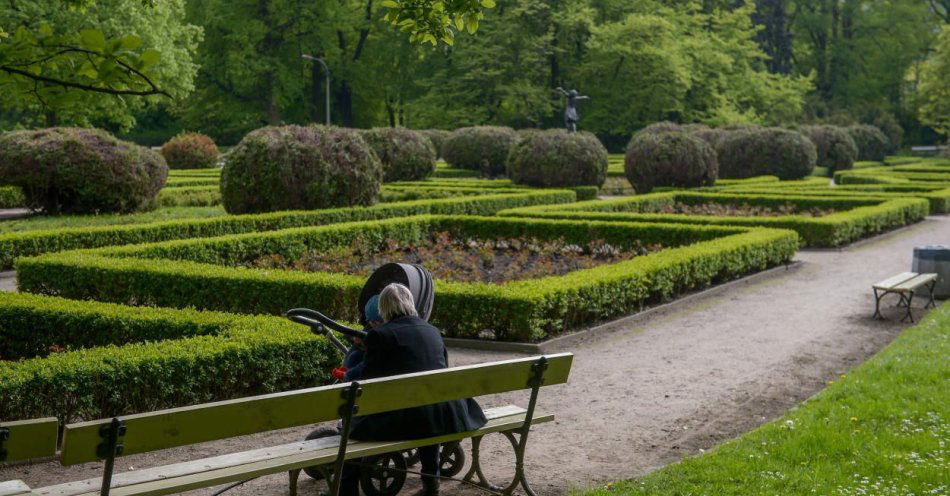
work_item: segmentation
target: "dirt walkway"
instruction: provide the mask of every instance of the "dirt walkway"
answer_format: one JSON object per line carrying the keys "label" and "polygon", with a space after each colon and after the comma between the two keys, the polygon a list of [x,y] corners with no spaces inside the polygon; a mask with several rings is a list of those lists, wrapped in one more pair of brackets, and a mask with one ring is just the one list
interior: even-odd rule
{"label": "dirt walkway", "polygon": [[[771,419],[821,389],[823,385],[876,352],[906,326],[893,320],[882,322],[870,319],[873,306],[869,284],[910,267],[914,245],[950,242],[950,217],[935,218],[845,251],[807,251],[799,253],[800,267],[763,280],[737,285],[727,292],[694,300],[613,332],[586,338],[569,349],[577,355],[569,385],[548,388],[541,396],[540,409],[557,414],[558,422],[537,427],[529,444],[528,470],[539,495],[564,494],[567,490],[639,475],[688,455],[693,455]],[[306,428],[165,452],[160,456],[134,456],[120,461],[121,470],[302,439]],[[34,486],[99,475],[100,464],[64,469],[54,463],[0,469],[0,480],[19,477]],[[258,479],[227,494],[286,495],[286,474]],[[510,472],[511,454],[494,440],[487,472],[501,479]],[[513,355],[454,349],[452,362],[459,364],[502,359]],[[491,405],[527,402],[523,395],[503,395],[484,402]],[[308,480],[301,483],[302,494],[313,494],[315,484]],[[455,485],[446,485],[445,494],[459,492]]]}

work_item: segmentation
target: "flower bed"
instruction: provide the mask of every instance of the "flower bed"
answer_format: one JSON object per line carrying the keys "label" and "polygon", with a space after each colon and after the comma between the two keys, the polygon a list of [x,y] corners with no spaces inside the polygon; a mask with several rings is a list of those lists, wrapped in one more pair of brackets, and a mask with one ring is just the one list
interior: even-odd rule
{"label": "flower bed", "polygon": [[327,341],[284,319],[184,310],[141,308],[23,294],[0,293],[0,355],[18,360],[0,360],[0,418],[8,420],[55,416],[64,422],[106,417],[318,385],[328,380],[326,371],[339,360]]}
{"label": "flower bed", "polygon": [[[865,237],[921,220],[929,213],[928,200],[916,198],[904,198],[888,199],[857,196],[849,197],[824,197],[776,193],[767,195],[687,192],[669,192],[605,201],[580,202],[570,205],[523,208],[500,212],[500,216],[611,221],[755,226],[791,229],[797,231],[807,247],[829,247],[840,246]],[[750,205],[774,208],[793,203],[800,209],[820,208],[838,210],[836,213],[815,218],[792,215],[777,217],[750,217],[649,213],[678,202],[691,204],[718,203],[729,205]]]}
{"label": "flower bed", "polygon": [[76,298],[175,307],[190,307],[259,314],[280,314],[292,307],[314,307],[338,318],[355,319],[357,295],[364,282],[363,277],[334,273],[316,273],[238,268],[265,255],[294,259],[309,251],[325,251],[349,245],[358,237],[379,242],[390,239],[404,243],[417,242],[433,232],[448,231],[455,237],[481,239],[532,237],[582,245],[594,238],[624,249],[661,242],[665,249],[628,260],[550,277],[493,284],[437,280],[435,311],[432,321],[449,336],[522,341],[534,341],[604,319],[635,311],[647,304],[789,261],[799,242],[793,231],[679,224],[599,222],[454,216],[420,216],[118,247],[57,253],[17,260],[20,290]]}
{"label": "flower bed", "polygon": [[67,228],[0,234],[0,270],[10,269],[16,257],[73,249],[221,235],[226,234],[274,230],[292,227],[423,214],[460,214],[489,215],[503,209],[532,205],[573,202],[577,196],[572,192],[563,190],[529,190],[514,194],[498,194],[467,197],[379,204],[371,207],[355,207],[308,211],[292,211],[261,214],[223,216],[210,219],[190,219],[129,225]]}

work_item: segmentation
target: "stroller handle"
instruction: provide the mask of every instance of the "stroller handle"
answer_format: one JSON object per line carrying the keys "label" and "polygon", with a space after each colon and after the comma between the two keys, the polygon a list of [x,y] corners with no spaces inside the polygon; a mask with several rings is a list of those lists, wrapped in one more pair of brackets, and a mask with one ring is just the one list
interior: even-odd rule
{"label": "stroller handle", "polygon": [[319,312],[311,309],[303,308],[296,308],[287,311],[285,315],[296,322],[313,327],[311,324],[297,321],[293,317],[302,317],[317,321],[324,326],[328,327],[333,330],[352,337],[361,338],[366,338],[367,332],[345,326],[333,320]]}
{"label": "stroller handle", "polygon": [[296,323],[309,326],[313,332],[324,336],[341,352],[345,354],[348,350],[347,346],[338,339],[333,333],[329,332],[323,324],[312,319],[298,315],[292,315],[287,318]]}

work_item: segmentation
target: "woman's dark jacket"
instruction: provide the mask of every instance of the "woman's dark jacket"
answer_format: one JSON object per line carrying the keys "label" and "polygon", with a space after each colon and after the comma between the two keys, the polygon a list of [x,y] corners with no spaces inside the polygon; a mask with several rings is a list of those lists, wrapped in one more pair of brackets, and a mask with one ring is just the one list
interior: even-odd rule
{"label": "woman's dark jacket", "polygon": [[[447,352],[439,330],[418,317],[405,316],[398,317],[379,327],[369,331],[365,340],[366,350],[361,379],[368,379],[447,368]],[[416,439],[475,430],[487,423],[484,414],[478,404],[472,399],[465,399],[353,418],[351,435],[354,439],[383,441],[407,439]]]}

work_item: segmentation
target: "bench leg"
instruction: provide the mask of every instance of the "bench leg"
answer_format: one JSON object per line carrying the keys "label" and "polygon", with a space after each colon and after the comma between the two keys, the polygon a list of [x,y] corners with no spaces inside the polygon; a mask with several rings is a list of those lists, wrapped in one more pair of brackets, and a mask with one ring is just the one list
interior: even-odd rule
{"label": "bench leg", "polygon": [[935,308],[936,306],[934,296],[934,292],[935,286],[937,281],[935,280],[930,283],[929,288],[929,300],[925,308]]}
{"label": "bench leg", "polygon": [[914,291],[910,291],[907,300],[907,311],[905,316],[900,321],[903,322],[907,319],[909,319],[911,323],[915,323],[912,314],[912,306],[911,304],[913,300],[914,296]]}
{"label": "bench leg", "polygon": [[480,462],[480,444],[483,436],[471,437],[472,447],[472,463],[470,469],[463,478],[464,481],[471,482],[481,487],[498,492],[503,489],[492,484],[484,474]]}
{"label": "bench leg", "polygon": [[524,468],[524,464],[525,452],[524,447],[515,436],[515,431],[507,431],[502,433],[508,438],[515,450],[516,458],[516,470],[515,475],[509,486],[501,491],[505,496],[510,496],[520,484],[525,492],[528,496],[536,496],[533,490],[530,486],[527,480]]}
{"label": "bench leg", "polygon": [[874,288],[875,305],[875,309],[874,314],[872,317],[873,318],[884,320],[884,318],[880,311],[880,305],[881,299],[888,293],[885,291],[881,292],[876,288]]}
{"label": "bench leg", "polygon": [[297,496],[298,482],[299,476],[301,472],[301,469],[297,469],[289,471],[289,496]]}

